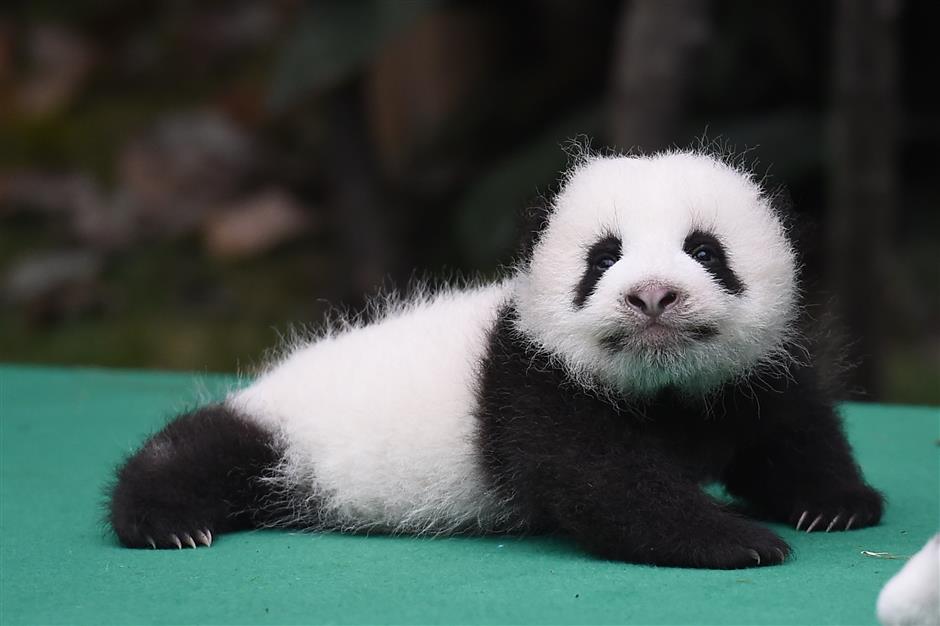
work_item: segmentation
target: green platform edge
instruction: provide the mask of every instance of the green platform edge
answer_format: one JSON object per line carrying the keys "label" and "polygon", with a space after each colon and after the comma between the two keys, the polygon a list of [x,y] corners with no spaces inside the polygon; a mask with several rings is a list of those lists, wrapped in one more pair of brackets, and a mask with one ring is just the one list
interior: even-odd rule
{"label": "green platform edge", "polygon": [[888,511],[880,527],[844,533],[806,535],[783,527],[775,527],[795,549],[795,558],[779,567],[734,571],[705,571],[657,568],[599,561],[579,552],[567,542],[543,538],[438,538],[372,537],[263,531],[221,537],[212,548],[174,552],[121,549],[102,524],[103,491],[116,463],[175,412],[222,394],[235,380],[223,376],[106,370],[0,366],[0,624],[328,624],[875,624],[874,605],[878,590],[904,561],[863,555],[864,550],[908,557],[940,527],[940,408],[850,404],[843,408],[848,432],[868,479],[888,496]]}

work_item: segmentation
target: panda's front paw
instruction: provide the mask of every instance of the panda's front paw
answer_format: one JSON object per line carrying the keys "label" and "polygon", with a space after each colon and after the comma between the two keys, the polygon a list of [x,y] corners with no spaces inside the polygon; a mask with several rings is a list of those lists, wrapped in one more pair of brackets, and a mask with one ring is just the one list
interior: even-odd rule
{"label": "panda's front paw", "polygon": [[877,525],[883,513],[883,495],[866,485],[861,485],[854,489],[833,492],[824,497],[817,496],[812,499],[799,502],[791,509],[787,521],[797,529],[807,532],[827,532],[852,530]]}
{"label": "panda's front paw", "polygon": [[743,523],[728,527],[728,533],[724,535],[718,533],[710,537],[708,541],[694,551],[693,566],[722,569],[734,569],[782,564],[790,554],[791,550],[788,544],[771,530],[755,524]]}

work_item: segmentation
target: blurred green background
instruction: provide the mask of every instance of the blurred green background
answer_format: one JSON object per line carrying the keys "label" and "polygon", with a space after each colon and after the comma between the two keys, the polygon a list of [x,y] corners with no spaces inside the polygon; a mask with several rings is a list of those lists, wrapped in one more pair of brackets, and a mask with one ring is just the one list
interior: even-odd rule
{"label": "blurred green background", "polygon": [[744,0],[447,2],[238,0],[230,2],[37,1],[5,4],[0,13],[0,361],[249,372],[293,325],[315,325],[331,304],[357,310],[378,285],[405,285],[414,274],[436,278],[472,273],[490,276],[512,260],[517,213],[552,188],[566,161],[565,142],[589,135],[593,147],[657,149],[708,144],[739,153],[772,187],[785,186],[805,232],[806,289],[814,310],[843,318],[855,367],[850,385],[860,399],[940,404],[940,224],[936,156],[940,149],[932,25],[940,18],[937,2],[854,0],[755,3]]}

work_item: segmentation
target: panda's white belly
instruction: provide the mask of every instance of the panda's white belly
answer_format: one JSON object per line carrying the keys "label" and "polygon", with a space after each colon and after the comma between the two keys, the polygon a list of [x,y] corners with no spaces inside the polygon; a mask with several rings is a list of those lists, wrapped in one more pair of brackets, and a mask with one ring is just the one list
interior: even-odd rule
{"label": "panda's white belly", "polygon": [[487,490],[476,445],[476,381],[489,334],[501,306],[509,299],[510,284],[500,283],[472,290],[447,292],[369,326],[335,335],[298,348],[250,386],[233,394],[227,402],[247,415],[277,429],[286,447],[286,455],[276,479],[296,510],[296,522],[317,526],[411,532],[433,532],[498,526],[505,511]]}

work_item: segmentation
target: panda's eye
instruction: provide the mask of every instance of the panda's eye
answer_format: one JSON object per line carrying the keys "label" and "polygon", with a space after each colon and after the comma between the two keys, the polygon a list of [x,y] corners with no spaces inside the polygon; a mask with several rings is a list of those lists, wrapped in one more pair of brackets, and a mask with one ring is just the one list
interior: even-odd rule
{"label": "panda's eye", "polygon": [[607,254],[603,254],[595,259],[593,265],[596,270],[603,272],[607,270],[615,264],[617,260],[613,255]]}
{"label": "panda's eye", "polygon": [[695,248],[691,255],[693,259],[702,264],[705,265],[711,264],[717,260],[717,253],[711,246],[703,244]]}

